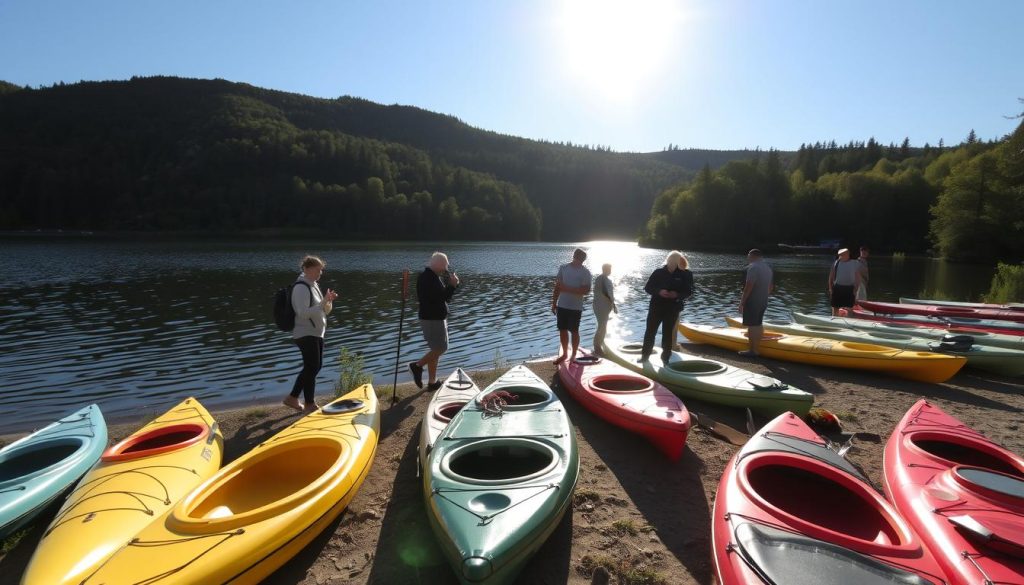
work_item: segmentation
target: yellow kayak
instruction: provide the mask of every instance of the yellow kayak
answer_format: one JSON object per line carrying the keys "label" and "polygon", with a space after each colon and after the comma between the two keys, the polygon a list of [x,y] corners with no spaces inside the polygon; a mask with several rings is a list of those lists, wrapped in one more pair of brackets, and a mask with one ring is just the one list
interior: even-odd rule
{"label": "yellow kayak", "polygon": [[157,585],[177,585],[255,584],[266,578],[315,538],[344,510],[367,477],[377,446],[381,415],[372,385],[363,385],[289,426],[228,465],[184,497],[172,510],[147,527],[89,578],[82,581],[82,585],[141,583]]}
{"label": "yellow kayak", "polygon": [[109,557],[155,519],[160,517],[191,490],[214,474],[222,463],[223,438],[213,418],[196,398],[188,398],[104,452],[97,463],[82,479],[68,497],[43,536],[22,578],[24,585],[79,584],[92,573]]}
{"label": "yellow kayak", "polygon": [[[965,357],[928,352],[909,351],[873,344],[790,335],[766,331],[760,346],[760,354],[765,357],[788,361],[885,373],[917,381],[941,383],[955,375],[966,363]],[[679,323],[678,330],[693,342],[705,343],[736,351],[748,349],[748,341],[745,330],[733,328]]]}

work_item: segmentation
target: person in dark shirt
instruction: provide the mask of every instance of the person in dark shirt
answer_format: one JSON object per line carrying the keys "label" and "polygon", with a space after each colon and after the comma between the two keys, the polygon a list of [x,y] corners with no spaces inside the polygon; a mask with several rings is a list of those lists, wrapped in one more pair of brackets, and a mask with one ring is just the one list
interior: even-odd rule
{"label": "person in dark shirt", "polygon": [[443,384],[437,380],[438,359],[448,350],[448,333],[447,326],[448,304],[460,283],[459,279],[455,273],[449,270],[448,256],[440,252],[435,252],[431,257],[428,265],[418,277],[416,289],[419,306],[419,319],[424,338],[428,346],[428,352],[418,361],[410,362],[408,367],[418,388],[423,388],[423,368],[427,367],[429,378],[427,390],[435,391]]}
{"label": "person in dark shirt", "polygon": [[662,360],[667,364],[670,358],[674,339],[674,331],[685,302],[693,292],[693,279],[691,271],[680,267],[681,252],[673,251],[667,255],[665,266],[656,269],[650,276],[644,288],[647,293],[651,295],[640,362],[647,361],[653,350],[654,342],[659,326],[662,332]]}

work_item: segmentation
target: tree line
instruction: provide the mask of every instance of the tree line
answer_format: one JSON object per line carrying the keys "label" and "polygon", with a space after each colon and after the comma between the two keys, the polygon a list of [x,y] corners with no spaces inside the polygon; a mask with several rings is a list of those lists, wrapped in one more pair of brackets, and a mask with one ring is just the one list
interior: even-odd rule
{"label": "tree line", "polygon": [[803,145],[787,166],[775,150],[749,160],[729,162],[715,172],[707,166],[692,179],[664,190],[656,199],[641,242],[648,245],[741,250],[752,247],[772,247],[778,243],[816,243],[820,240],[838,238],[851,245],[864,243],[882,251],[920,252],[933,251],[949,259],[982,262],[1001,260],[1020,262],[1024,254],[1024,123],[999,141],[979,141],[974,131],[956,147],[937,146],[911,147],[909,139],[885,147],[873,139],[841,145],[832,142]]}
{"label": "tree line", "polygon": [[339,238],[567,240],[600,237],[635,237],[643,227],[655,197],[665,188],[688,177],[696,170],[646,154],[610,152],[608,148],[521,139],[471,127],[454,117],[405,106],[387,106],[352,97],[323,99],[224,81],[155,77],[121,81],[85,82],[32,89],[0,83],[0,229],[197,230],[221,232],[274,229],[295,231],[314,230]]}

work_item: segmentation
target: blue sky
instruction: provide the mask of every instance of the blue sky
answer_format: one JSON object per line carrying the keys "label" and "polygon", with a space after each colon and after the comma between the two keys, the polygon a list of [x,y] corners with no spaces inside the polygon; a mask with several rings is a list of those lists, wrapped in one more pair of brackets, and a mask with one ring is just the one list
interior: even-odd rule
{"label": "blue sky", "polygon": [[1003,117],[1024,110],[1016,99],[1024,96],[1024,2],[928,0],[842,2],[838,0],[627,0],[462,0],[289,2],[237,1],[130,1],[0,0],[0,79],[33,86],[82,80],[122,79],[137,75],[216,77],[324,97],[354,95],[385,103],[409,104],[454,115],[475,126],[527,137],[610,146],[617,150],[659,150],[670,142],[685,147],[728,148],[752,147],[794,149],[802,142],[875,138],[885,143],[909,136],[914,144],[961,141],[973,127],[982,138],[997,138],[1018,124]]}

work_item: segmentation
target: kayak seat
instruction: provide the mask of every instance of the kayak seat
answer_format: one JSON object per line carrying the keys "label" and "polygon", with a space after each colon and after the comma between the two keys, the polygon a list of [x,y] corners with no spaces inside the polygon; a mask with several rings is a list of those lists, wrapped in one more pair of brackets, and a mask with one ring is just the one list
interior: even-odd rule
{"label": "kayak seat", "polygon": [[790,387],[786,384],[776,379],[765,377],[753,377],[748,380],[748,382],[756,391],[771,391],[784,390]]}
{"label": "kayak seat", "polygon": [[737,550],[744,560],[767,584],[775,585],[937,585],[933,581],[835,544],[759,524],[745,522],[736,526],[734,533]]}
{"label": "kayak seat", "polygon": [[933,351],[942,352],[965,352],[970,350],[974,343],[974,337],[967,335],[947,335],[943,336],[938,343],[928,344]]}

